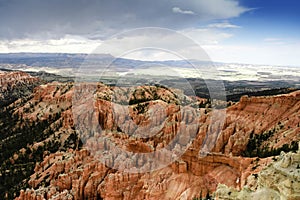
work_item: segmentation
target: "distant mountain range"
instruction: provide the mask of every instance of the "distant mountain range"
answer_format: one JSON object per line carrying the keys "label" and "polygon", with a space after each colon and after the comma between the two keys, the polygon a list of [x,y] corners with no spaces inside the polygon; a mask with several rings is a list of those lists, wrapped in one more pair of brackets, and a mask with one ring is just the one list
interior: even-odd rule
{"label": "distant mountain range", "polygon": [[[182,60],[155,61],[146,61],[129,59],[121,58],[116,58],[109,54],[81,54],[59,53],[0,53],[0,63],[23,64],[30,66],[47,66],[63,68],[64,67],[76,67],[80,66],[84,62],[96,62],[104,64],[108,64],[112,61],[116,66],[131,67],[140,66],[146,64],[156,64],[172,66],[185,66],[189,65],[188,61]],[[197,61],[197,63],[205,64],[209,64],[211,62],[201,61]]]}
{"label": "distant mountain range", "polygon": [[6,54],[0,54],[0,68],[25,71],[33,71],[37,72],[42,71],[64,76],[77,76],[92,75],[99,77],[99,73],[102,76],[139,76],[143,78],[156,77],[169,77],[192,78],[214,79],[232,81],[241,81],[239,80],[266,82],[267,81],[286,81],[299,88],[300,76],[300,67],[272,66],[247,64],[225,63],[212,62],[193,60],[178,60],[156,61],[146,61],[123,58],[116,58],[109,54],[80,54],[58,53],[8,53]]}

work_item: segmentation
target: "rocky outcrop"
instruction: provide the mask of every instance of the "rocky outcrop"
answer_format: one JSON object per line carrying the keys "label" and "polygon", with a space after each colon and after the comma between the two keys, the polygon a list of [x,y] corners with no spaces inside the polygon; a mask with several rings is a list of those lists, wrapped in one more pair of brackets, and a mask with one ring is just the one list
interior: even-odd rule
{"label": "rocky outcrop", "polygon": [[32,84],[32,83],[37,81],[39,79],[34,77],[33,77],[28,74],[24,72],[0,72],[0,76],[1,92],[2,92],[10,88],[15,88],[19,87],[20,84]]}
{"label": "rocky outcrop", "polygon": [[72,84],[68,83],[59,83],[55,82],[42,85],[40,80],[29,75],[23,72],[10,72],[1,74],[1,94],[10,97],[13,102],[0,108],[0,164],[0,180],[1,184],[0,191],[0,199],[6,198],[11,199],[17,194],[17,192],[27,184],[23,180],[27,178],[32,174],[35,162],[39,162],[43,160],[43,156],[60,150],[65,150],[69,148],[77,148],[79,145],[79,141],[74,129],[70,126],[71,121],[68,117],[72,102]]}
{"label": "rocky outcrop", "polygon": [[257,183],[257,187],[251,190],[248,186],[244,187],[241,191],[228,187],[224,185],[219,185],[216,192],[216,199],[230,199],[234,200],[239,199],[256,199],[260,200],[265,199],[280,199],[295,200],[300,198],[300,148],[297,153],[290,152],[286,153],[282,152],[280,156],[278,161],[272,163],[258,174],[256,178]]}
{"label": "rocky outcrop", "polygon": [[[178,161],[160,170],[143,173],[127,173],[110,169],[96,159],[86,150],[75,151],[71,151],[64,153],[56,153],[45,157],[44,161],[37,165],[35,169],[35,173],[31,176],[29,183],[36,190],[29,190],[21,191],[20,196],[16,199],[32,199],[35,197],[51,199],[63,199],[66,195],[72,199],[100,199],[98,198],[113,199],[189,199],[199,196],[201,190],[203,196],[210,192],[214,191],[216,185],[220,182],[228,184],[232,186],[236,186],[237,173],[231,166],[225,167],[219,167],[207,174],[199,175],[193,173],[189,173],[189,168],[186,162],[182,161]],[[220,166],[222,161],[230,158],[218,159],[218,155],[210,155],[210,159],[216,159]],[[227,180],[221,176],[227,174]],[[215,163],[211,161],[211,169]],[[209,162],[205,166],[209,166]],[[50,184],[48,187],[44,186]]]}
{"label": "rocky outcrop", "polygon": [[300,138],[299,134],[300,130],[299,123],[300,119],[298,114],[300,107],[300,92],[298,91],[292,93],[270,97],[252,97],[250,98],[246,96],[242,97],[240,102],[228,108],[226,114],[226,121],[223,130],[218,137],[214,151],[227,154],[231,153],[234,155],[241,155],[242,152],[246,150],[248,142],[251,136],[251,134],[256,135],[262,134],[268,132],[272,132],[268,138],[259,145],[261,149],[264,148],[269,150],[273,148],[275,149],[281,147],[285,144],[291,144],[292,141],[298,141]]}
{"label": "rocky outcrop", "polygon": [[[68,83],[63,84],[55,83],[37,86],[32,96],[24,103],[14,101],[14,112],[33,122],[41,120],[46,120],[59,113],[59,117],[52,126],[58,125],[54,135],[49,137],[55,140],[64,141],[60,146],[64,146],[75,129],[83,141],[83,150],[69,150],[60,147],[59,152],[45,155],[43,161],[37,164],[28,183],[32,189],[22,190],[18,199],[129,199],[190,199],[200,196],[204,197],[209,193],[215,191],[219,183],[238,189],[250,184],[252,188],[258,187],[257,181],[252,179],[265,166],[272,162],[271,158],[242,157],[247,150],[249,141],[257,135],[273,132],[264,140],[258,142],[255,149],[279,148],[286,144],[299,140],[299,125],[300,92],[271,97],[243,97],[239,103],[233,105],[226,109],[197,108],[196,106],[206,102],[202,99],[186,96],[175,90],[158,86],[140,86],[136,88],[124,87],[113,87],[102,84],[82,85],[79,89]],[[44,142],[35,144],[36,148]]]}
{"label": "rocky outcrop", "polygon": [[24,72],[1,72],[0,70],[0,86],[1,84],[0,91],[0,108],[1,108],[11,103],[19,98],[26,96],[32,93],[33,88],[41,83],[41,82],[42,81],[35,77],[33,77],[28,74]]}

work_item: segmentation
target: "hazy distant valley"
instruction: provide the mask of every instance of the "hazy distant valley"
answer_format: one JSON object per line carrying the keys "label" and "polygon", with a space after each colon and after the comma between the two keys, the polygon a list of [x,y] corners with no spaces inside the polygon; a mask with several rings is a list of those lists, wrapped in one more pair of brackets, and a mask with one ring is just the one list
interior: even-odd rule
{"label": "hazy distant valley", "polygon": [[[131,85],[158,84],[175,87],[184,90],[189,96],[193,93],[198,96],[207,98],[209,95],[206,82],[214,82],[210,85],[215,85],[222,86],[228,100],[238,101],[242,95],[251,95],[249,96],[285,93],[300,87],[300,74],[299,67],[275,66],[258,65],[217,63],[196,61],[144,61],[116,58],[106,54],[91,55],[83,54],[50,54],[19,53],[15,54],[0,54],[0,69],[25,71],[46,81],[52,81],[56,80],[64,82],[69,81],[87,81],[96,82],[100,81],[109,85]],[[185,87],[190,84],[189,88]]]}

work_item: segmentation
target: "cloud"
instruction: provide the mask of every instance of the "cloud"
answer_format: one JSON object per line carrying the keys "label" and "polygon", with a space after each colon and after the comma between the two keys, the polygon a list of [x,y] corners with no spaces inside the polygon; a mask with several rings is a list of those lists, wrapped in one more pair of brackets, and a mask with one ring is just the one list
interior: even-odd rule
{"label": "cloud", "polygon": [[228,22],[224,22],[220,23],[216,23],[210,24],[209,23],[208,28],[217,28],[221,29],[232,28],[242,28],[239,26],[235,25]]}
{"label": "cloud", "polygon": [[102,41],[98,40],[90,40],[82,37],[66,35],[65,37],[58,39],[19,39],[11,41],[0,41],[0,52],[6,53],[23,52],[41,52],[54,53],[58,52],[63,53],[89,53],[91,52],[100,45]]}
{"label": "cloud", "polygon": [[176,60],[183,59],[184,55],[188,55],[191,59],[209,60],[204,50],[202,54],[196,51],[204,45],[216,45],[233,35],[212,29],[194,29],[196,28],[187,29],[177,32],[167,29],[148,28],[146,29],[137,29],[133,31],[125,32],[120,36],[118,36],[104,40],[93,40],[78,36],[68,35],[59,39],[36,40],[38,39],[21,39],[10,41],[0,43],[0,52],[41,52],[82,53],[108,53],[116,57],[121,57],[145,60]]}
{"label": "cloud", "polygon": [[264,41],[267,42],[274,42],[275,40],[275,42],[283,40],[280,38],[265,38]]}
{"label": "cloud", "polygon": [[[112,1],[98,0],[91,0],[87,1],[83,0],[28,0],[24,1],[14,0],[0,0],[0,39],[7,39],[9,40],[26,38],[43,39],[57,39],[62,38],[66,35],[77,35],[94,39],[105,39],[118,32],[139,27],[163,27],[178,30],[199,26],[202,22],[206,22],[210,20],[224,20],[239,16],[243,13],[248,11],[249,9],[242,6],[235,0],[170,0],[156,0],[152,1],[146,0],[116,0]],[[173,14],[178,12],[183,14]]]}
{"label": "cloud", "polygon": [[258,45],[259,44],[247,45],[240,44],[230,45],[202,45],[203,48],[214,62],[225,62],[229,63],[231,62],[240,63],[257,64],[261,64],[279,66],[289,66],[287,65],[293,66],[300,67],[299,62],[300,53],[299,49],[300,41],[294,41],[293,43],[281,45],[280,48],[275,48],[271,45],[266,45],[262,43]]}
{"label": "cloud", "polygon": [[282,45],[286,44],[286,41],[284,39],[280,38],[265,38],[264,41],[266,44],[271,45]]}
{"label": "cloud", "polygon": [[204,28],[192,28],[188,29],[185,29],[179,32],[189,37],[199,44],[200,45],[214,45],[218,44],[222,41],[226,39],[230,38],[233,36],[232,34],[216,30]]}
{"label": "cloud", "polygon": [[190,10],[182,10],[181,8],[177,7],[173,7],[172,10],[174,13],[188,14],[192,15],[196,14],[192,11]]}
{"label": "cloud", "polygon": [[159,52],[151,51],[146,54],[143,52],[139,53],[135,53],[135,55],[146,55],[140,58],[136,57],[134,59],[145,59],[146,56],[151,57],[150,54],[156,54],[157,58],[159,54],[161,60],[169,59],[168,50],[179,52],[183,50],[185,51],[190,50],[192,55],[191,46],[196,45],[200,46],[205,45],[216,45],[220,43],[224,40],[233,36],[228,33],[212,29],[202,28],[192,28],[186,29],[176,32],[169,29],[149,28],[144,29],[137,29],[103,40],[88,39],[83,37],[71,35],[67,35],[62,38],[56,39],[20,39],[9,41],[10,40],[0,42],[0,52],[17,52],[21,51],[38,52],[52,52],[83,53],[89,53],[93,51],[96,53],[109,53],[115,56],[119,56],[129,51],[134,50],[137,46],[145,48],[156,46],[164,47],[165,51],[162,48]]}

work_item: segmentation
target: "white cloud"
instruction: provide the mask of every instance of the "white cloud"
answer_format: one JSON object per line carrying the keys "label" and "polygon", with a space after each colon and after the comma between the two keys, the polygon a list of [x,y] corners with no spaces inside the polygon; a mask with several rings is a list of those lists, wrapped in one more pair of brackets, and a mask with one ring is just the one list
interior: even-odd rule
{"label": "white cloud", "polygon": [[44,52],[53,53],[57,52],[62,53],[88,53],[92,51],[101,44],[101,40],[89,40],[85,38],[77,36],[66,35],[65,37],[58,39],[41,40],[33,39],[20,39],[11,41],[7,40],[0,41],[0,52],[4,53],[25,52]]}
{"label": "white cloud", "polygon": [[193,6],[197,9],[193,9],[198,15],[198,12],[207,14],[206,15],[207,19],[227,19],[237,17],[246,12],[247,12],[254,9],[250,8],[246,8],[240,5],[238,1],[234,0],[198,0],[194,2]]}
{"label": "white cloud", "polygon": [[208,28],[217,28],[221,29],[232,28],[242,28],[239,26],[235,25],[228,22],[224,22],[220,23],[216,23],[210,24],[209,23]]}
{"label": "white cloud", "polygon": [[255,64],[275,65],[288,66],[286,65],[296,66],[300,67],[299,57],[300,57],[300,41],[289,44],[282,45],[275,48],[271,45],[260,44],[246,45],[204,45],[203,47],[210,57],[214,62],[242,63]]}
{"label": "white cloud", "polygon": [[281,38],[265,38],[264,41],[266,44],[271,45],[282,45],[286,44],[285,40]]}
{"label": "white cloud", "polygon": [[[216,62],[241,63],[275,65],[287,66],[286,65],[300,66],[299,58],[300,56],[300,41],[296,41],[279,45],[267,44],[265,43],[249,45],[240,44],[232,45],[224,45],[222,41],[233,36],[224,32],[213,29],[186,29],[180,32],[195,41],[204,51],[203,55],[199,56],[192,45],[184,42],[183,38],[173,35],[158,33],[152,37],[148,37],[142,34],[139,34],[132,37],[115,38],[106,41],[96,40],[89,40],[81,37],[69,35],[63,38],[55,40],[16,40],[10,41],[4,40],[0,41],[0,52],[4,53],[13,52],[51,52],[74,53],[111,53],[115,56],[121,56],[128,58],[147,60],[179,60],[183,58],[179,56],[189,54],[189,58],[209,60]],[[136,46],[142,46],[149,47],[159,45],[164,46],[166,49],[135,49]],[[277,38],[266,38],[266,41],[277,42]],[[101,45],[104,41],[110,45]],[[133,49],[137,51],[125,51]],[[209,57],[205,57],[205,51]]]}
{"label": "white cloud", "polygon": [[[176,30],[194,40],[200,45],[218,45],[222,41],[233,36],[232,35],[217,29],[226,28],[236,28],[236,26],[231,24],[224,20],[239,16],[251,9],[241,6],[237,0],[173,0],[143,1],[135,0],[129,5],[129,1],[119,0],[112,1],[96,0],[91,0],[88,2],[80,0],[53,0],[49,1],[31,0],[25,1],[5,1],[0,8],[0,52],[4,53],[13,52],[55,52],[78,53],[91,53],[103,42],[111,44],[113,46],[103,46],[97,49],[103,53],[110,53],[118,55],[124,49],[134,48],[136,44],[148,46],[155,45],[159,43],[168,48],[184,53],[190,51],[193,56],[197,58],[190,46],[174,35],[157,35],[157,37],[147,37],[143,34],[131,36],[127,38],[109,39],[113,34],[139,27],[162,27]],[[135,53],[135,58],[139,58],[143,59],[152,57],[154,59],[167,59],[173,57],[170,53],[165,51],[155,52],[147,52]],[[202,29],[193,28],[201,26],[202,23],[206,24],[210,20],[223,20],[225,23],[215,24]],[[123,46],[118,51],[118,45]]]}
{"label": "white cloud", "polygon": [[[25,1],[6,1],[1,4],[0,9],[0,38],[5,39],[41,38],[46,39],[57,39],[63,37],[67,34],[84,36],[90,34],[97,33],[101,33],[101,39],[105,39],[118,32],[134,28],[151,26],[169,28],[177,30],[181,30],[190,27],[195,27],[204,22],[211,20],[224,20],[237,17],[251,9],[241,6],[237,0],[167,0],[147,1],[133,0],[129,1],[119,0],[110,1],[100,0],[91,0],[87,1],[79,0],[53,0],[49,1],[31,0]],[[173,14],[178,13],[182,14]]]}
{"label": "white cloud", "polygon": [[[147,60],[171,60],[169,59],[179,60],[183,58],[179,55],[189,55],[189,58],[207,60],[206,55],[196,55],[195,46],[201,48],[202,45],[216,45],[228,38],[232,37],[232,35],[227,33],[212,29],[197,29],[195,28],[187,29],[177,32],[168,29],[150,28],[148,29],[137,29],[131,32],[127,36],[126,32],[120,37],[116,37],[104,40],[91,40],[78,36],[68,35],[60,39],[39,40],[29,39],[6,41],[0,41],[0,52],[4,53],[11,52],[42,52],[81,53],[108,53],[114,56],[118,57],[120,56],[128,58]],[[152,47],[161,47],[159,49],[149,50]],[[136,49],[138,47],[141,49]]]}
{"label": "white cloud", "polygon": [[0,53],[3,52],[1,53],[5,53],[9,52],[8,46],[6,41],[0,41]]}
{"label": "white cloud", "polygon": [[192,15],[196,14],[192,11],[190,10],[182,10],[181,8],[177,7],[173,7],[172,10],[174,13],[187,14]]}
{"label": "white cloud", "polygon": [[283,39],[279,38],[265,38],[264,41],[267,42],[281,41]]}
{"label": "white cloud", "polygon": [[220,43],[220,42],[233,36],[233,35],[228,33],[216,30],[204,28],[205,29],[198,28],[200,29],[194,28],[190,28],[192,29],[186,29],[179,32],[189,37],[199,44],[200,45],[215,45]]}
{"label": "white cloud", "polygon": [[[188,55],[188,57],[193,59],[208,60],[206,54],[198,55],[197,49],[201,48],[204,45],[216,45],[220,44],[223,40],[228,39],[234,35],[228,33],[213,29],[196,29],[198,28],[185,29],[179,32],[175,32],[167,29],[155,29],[150,28],[149,31],[147,28],[144,33],[142,29],[138,29],[132,34],[126,35],[126,33],[120,37],[116,37],[112,39],[106,40],[97,50],[96,48],[97,53],[109,53],[115,56],[123,56],[127,58],[146,60],[168,60],[172,59],[176,60],[181,59],[180,55]],[[153,50],[148,49],[154,47],[159,47],[159,49]],[[179,55],[174,55],[177,53]]]}

